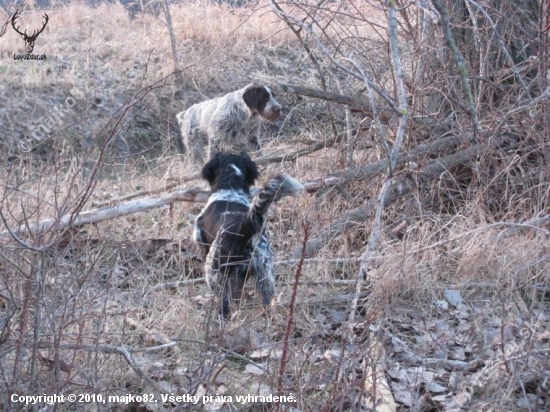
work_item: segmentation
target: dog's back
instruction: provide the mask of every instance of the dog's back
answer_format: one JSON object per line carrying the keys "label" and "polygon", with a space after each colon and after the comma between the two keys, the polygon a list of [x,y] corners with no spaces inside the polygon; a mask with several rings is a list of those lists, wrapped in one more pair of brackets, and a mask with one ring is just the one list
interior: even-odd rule
{"label": "dog's back", "polygon": [[182,142],[190,159],[196,164],[201,164],[210,159],[216,151],[222,150],[235,153],[241,151],[260,150],[261,146],[259,141],[260,123],[262,119],[269,122],[273,121],[281,115],[281,107],[275,99],[270,89],[266,86],[251,84],[242,89],[194,105],[176,116],[180,127]]}
{"label": "dog's back", "polygon": [[265,232],[265,216],[271,204],[284,196],[292,196],[302,190],[301,184],[289,176],[281,174],[270,180],[260,191],[251,204],[248,199],[249,189],[258,175],[257,165],[245,154],[238,155],[218,153],[203,168],[202,175],[210,184],[214,192],[203,210],[196,220],[194,238],[200,246],[205,262],[206,281],[222,298],[222,315],[229,317],[231,295],[236,300],[240,298],[245,280],[249,277],[256,279],[256,288],[261,293],[263,306],[269,306],[274,294],[274,282],[272,254],[269,242]]}
{"label": "dog's back", "polygon": [[[196,226],[203,234],[197,236],[202,249],[203,259],[208,253],[211,245],[217,237],[224,239],[223,244],[232,251],[223,252],[223,259],[228,262],[240,259],[250,259],[249,253],[245,250],[253,248],[252,237],[262,232],[265,222],[265,217],[272,203],[285,196],[293,196],[302,190],[302,185],[291,177],[284,174],[280,174],[271,179],[258,193],[251,204],[248,201],[248,196],[243,192],[236,192],[224,191],[213,194],[196,220]],[[240,254],[235,251],[236,247],[244,253]]]}
{"label": "dog's back", "polygon": [[[213,242],[218,234],[223,230],[227,232],[224,236],[228,238],[234,233],[240,233],[242,223],[249,209],[248,197],[245,195],[239,199],[235,196],[233,200],[229,200],[225,197],[221,198],[213,194],[207,205],[196,219],[195,223],[196,229],[198,228],[200,232],[195,232],[195,240],[199,243],[204,260]],[[239,243],[247,243],[242,241],[244,237],[239,235]]]}

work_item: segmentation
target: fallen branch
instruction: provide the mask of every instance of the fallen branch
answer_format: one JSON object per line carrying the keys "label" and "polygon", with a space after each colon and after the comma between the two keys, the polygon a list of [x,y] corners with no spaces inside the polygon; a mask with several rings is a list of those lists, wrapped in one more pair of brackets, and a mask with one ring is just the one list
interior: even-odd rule
{"label": "fallen branch", "polygon": [[[305,307],[316,307],[325,308],[332,305],[338,305],[347,306],[351,302],[355,295],[353,292],[349,294],[341,294],[326,296],[317,297],[306,299],[299,300],[296,302],[296,306]],[[290,300],[280,302],[276,306],[283,308],[287,308],[290,303]],[[370,292],[365,287],[362,293],[361,292],[360,298],[365,298],[369,296]]]}
{"label": "fallen branch", "polygon": [[[316,237],[309,240],[306,246],[306,252],[305,256],[309,258],[315,254],[326,245],[329,244],[331,239],[337,236],[341,233],[348,230],[357,224],[365,221],[371,216],[377,205],[377,199],[348,212],[345,215],[326,228]],[[384,200],[384,209],[396,200],[410,191],[410,184],[404,180],[400,180],[390,186]],[[292,255],[297,256],[298,251],[294,250]]]}
{"label": "fallen branch", "polygon": [[[382,159],[382,160],[363,166],[356,170],[332,174],[319,179],[314,179],[302,183],[306,192],[311,193],[336,185],[349,180],[358,180],[369,179],[386,171],[388,167],[388,159]],[[461,144],[473,142],[473,138],[467,138],[452,136],[417,146],[408,152],[401,154],[397,159],[396,166],[401,166],[408,162],[413,162],[430,155],[432,156],[455,148]]]}
{"label": "fallen branch", "polygon": [[304,148],[295,151],[291,153],[280,156],[272,157],[262,157],[254,160],[256,163],[260,165],[271,163],[280,163],[286,161],[294,161],[299,158],[323,149],[333,146],[334,142],[332,140],[327,142],[317,142],[310,145]]}
{"label": "fallen branch", "polygon": [[[452,136],[441,139],[437,139],[434,141],[420,145],[398,156],[396,162],[396,166],[399,166],[409,162],[417,161],[422,158],[428,155],[433,155],[447,151],[455,148],[462,144],[470,143],[474,141],[473,137],[467,137]],[[379,161],[362,167],[357,171],[348,172],[342,177],[357,179],[367,179],[379,174],[384,173],[388,168],[388,159],[386,158]]]}
{"label": "fallen branch", "polygon": [[[350,257],[346,258],[334,258],[330,259],[322,258],[312,258],[304,259],[304,263],[318,263],[322,265],[328,265],[341,266],[348,265],[352,263],[356,263],[361,261],[361,257]],[[299,262],[299,259],[290,259],[288,260],[282,260],[273,262],[276,265],[294,265]],[[383,256],[374,256],[370,259],[383,259]]]}
{"label": "fallen branch", "polygon": [[[125,204],[91,210],[81,213],[76,216],[69,214],[64,216],[59,219],[55,218],[42,221],[33,226],[29,225],[15,230],[10,230],[14,233],[19,235],[26,234],[34,234],[43,232],[58,224],[59,229],[63,229],[69,227],[75,227],[98,222],[144,211],[179,201],[190,202],[206,202],[210,195],[210,192],[202,191],[193,187],[192,189],[182,190],[174,192],[155,198],[145,198],[129,202]],[[2,231],[0,236],[7,236],[12,234],[9,231]]]}
{"label": "fallen branch", "polygon": [[448,359],[432,358],[425,358],[411,354],[404,356],[401,361],[411,365],[416,365],[436,369],[440,367],[449,372],[460,371],[474,373],[483,367],[484,362],[478,359],[470,361],[464,361]]}
{"label": "fallen branch", "polygon": [[[168,282],[156,285],[147,291],[152,292],[160,290],[169,289],[176,289],[181,287],[192,286],[203,284],[206,282],[204,278],[196,278],[198,279],[193,279],[181,281]],[[346,286],[355,284],[355,281],[350,280],[331,279],[333,280],[307,280],[298,282],[299,285],[310,286],[323,285]],[[290,285],[295,282],[278,282],[278,284],[285,284]]]}
{"label": "fallen branch", "polygon": [[176,347],[177,342],[171,341],[165,344],[157,346],[145,348],[139,348],[121,347],[106,345],[92,345],[70,344],[59,344],[54,347],[52,344],[45,342],[40,342],[38,346],[39,349],[74,350],[82,350],[92,352],[98,352],[112,354],[117,354],[121,355],[138,376],[142,378],[156,393],[155,395],[160,399],[160,394],[164,392],[160,386],[139,367],[132,357],[132,353],[147,352],[152,352]]}
{"label": "fallen branch", "polygon": [[[148,197],[121,204],[94,209],[81,213],[77,216],[65,215],[59,221],[55,218],[42,221],[32,226],[21,227],[17,229],[0,232],[0,236],[6,236],[32,234],[41,233],[59,223],[59,229],[70,227],[77,227],[152,209],[181,201],[185,202],[206,203],[211,193],[197,188],[191,188],[177,191],[156,197]],[[364,166],[355,171],[339,173],[308,181],[302,183],[306,192],[311,193],[340,184],[345,181],[371,178],[387,170],[387,160],[386,159]],[[471,140],[453,136],[421,145],[398,157],[397,166],[409,161],[414,161],[429,155],[433,155],[453,148]],[[361,222],[367,219],[371,208],[363,206],[346,214],[351,221]],[[313,152],[315,148],[319,148],[323,143],[319,142],[304,149]],[[403,182],[398,182],[391,190],[395,190]],[[146,192],[141,192],[128,195],[134,197]],[[267,159],[258,159],[259,163],[268,162]],[[426,166],[424,173],[429,173],[430,167]],[[191,181],[196,175],[184,178]],[[256,190],[252,189],[250,194],[255,195]],[[308,252],[306,256],[311,256],[308,245]],[[316,240],[310,238],[310,242]],[[298,151],[294,154],[298,156]],[[437,158],[431,162],[436,162]],[[444,157],[441,161],[445,162]]]}
{"label": "fallen branch", "polygon": [[[161,187],[143,190],[131,193],[118,198],[106,200],[102,202],[94,203],[92,204],[97,207],[102,207],[119,203],[139,197],[149,196],[153,194],[164,192],[180,185],[180,184],[195,180],[200,179],[200,173],[194,173],[193,175],[184,177],[182,179],[178,179]],[[334,142],[332,140],[327,142],[316,142],[306,147],[284,155],[271,157],[265,156],[254,160],[258,165],[262,165],[272,163],[280,163],[286,161],[294,161],[299,158],[323,149],[333,146]]]}
{"label": "fallen branch", "polygon": [[361,404],[366,409],[378,412],[394,412],[398,409],[392,394],[390,386],[385,376],[385,371],[383,365],[387,357],[386,351],[382,342],[384,337],[381,327],[378,324],[370,334],[369,341],[369,346],[367,350],[367,356],[364,356],[360,366],[363,371],[364,380]]}
{"label": "fallen branch", "polygon": [[[375,200],[348,212],[342,217],[326,228],[316,237],[309,240],[306,246],[306,257],[310,257],[317,253],[321,248],[330,243],[331,239],[359,223],[363,222],[370,217],[376,206],[377,201]],[[504,136],[497,139],[492,139],[487,143],[477,144],[451,155],[431,160],[426,165],[418,174],[420,178],[430,179],[438,177],[443,173],[454,169],[463,164],[467,164],[484,150],[497,147],[507,140]],[[389,191],[385,197],[384,202],[384,209],[400,197],[406,195],[412,189],[411,181],[407,179],[401,179],[390,186]],[[292,253],[296,256],[300,254],[296,250]]]}
{"label": "fallen branch", "polygon": [[[304,286],[316,286],[320,285],[339,286],[348,286],[355,285],[355,281],[351,280],[339,279],[333,279],[331,280],[302,280],[298,282],[299,285]],[[295,282],[278,282],[278,285],[282,284],[291,285]]]}
{"label": "fallen branch", "polygon": [[[352,111],[359,112],[372,117],[373,113],[369,103],[348,96],[316,89],[295,85],[291,85],[278,83],[272,86],[275,91],[294,94],[304,96],[320,99],[349,106]],[[397,115],[393,109],[380,106],[376,108],[376,113],[381,122],[388,125]]]}
{"label": "fallen branch", "polygon": [[188,286],[192,286],[200,284],[205,283],[205,278],[196,278],[198,279],[193,279],[180,281],[168,282],[156,285],[149,289],[148,293],[160,290],[171,289],[176,289],[180,287]]}
{"label": "fallen branch", "polygon": [[174,181],[158,188],[148,189],[135,192],[123,196],[115,199],[110,199],[102,202],[94,203],[92,204],[97,207],[101,207],[110,205],[133,199],[139,197],[149,196],[153,194],[160,193],[164,192],[178,186],[183,183],[195,180],[200,178],[199,172],[194,174]]}
{"label": "fallen branch", "polygon": [[[153,198],[149,197],[132,201],[122,204],[95,209],[84,212],[75,217],[72,215],[66,215],[58,219],[54,218],[45,220],[40,222],[35,225],[30,225],[13,230],[0,232],[0,236],[4,236],[36,234],[45,231],[58,224],[59,229],[64,229],[70,227],[78,227],[86,224],[97,223],[102,221],[119,217],[167,205],[176,202],[205,203],[212,193],[195,188],[177,191]],[[303,184],[307,192],[314,192],[323,188],[335,185],[342,179],[330,176],[325,178],[309,182]],[[258,190],[254,189],[250,191],[252,197],[256,194]]]}
{"label": "fallen branch", "polygon": [[179,356],[181,353],[180,349],[177,346],[173,345],[174,341],[161,332],[149,329],[137,321],[128,317],[124,317],[124,324],[131,330],[143,334],[147,337],[146,341],[155,343],[156,347],[170,347],[172,353]]}

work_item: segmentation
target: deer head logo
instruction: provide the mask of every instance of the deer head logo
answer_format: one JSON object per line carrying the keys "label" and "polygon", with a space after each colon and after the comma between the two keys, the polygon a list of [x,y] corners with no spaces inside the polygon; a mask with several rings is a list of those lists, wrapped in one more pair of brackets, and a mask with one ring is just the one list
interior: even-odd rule
{"label": "deer head logo", "polygon": [[36,40],[39,34],[43,31],[47,24],[49,19],[48,15],[45,12],[44,16],[45,20],[41,29],[39,31],[35,30],[31,36],[27,35],[27,30],[23,33],[19,31],[19,27],[20,26],[16,27],[16,20],[20,14],[19,9],[13,16],[11,20],[12,25],[14,29],[17,33],[21,35],[21,36],[25,42],[26,48],[27,53],[32,53],[34,46]]}

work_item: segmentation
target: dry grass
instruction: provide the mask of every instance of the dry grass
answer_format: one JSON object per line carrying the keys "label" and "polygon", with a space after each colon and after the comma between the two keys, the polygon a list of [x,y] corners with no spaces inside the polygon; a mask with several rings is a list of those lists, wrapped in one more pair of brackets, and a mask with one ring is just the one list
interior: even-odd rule
{"label": "dry grass", "polygon": [[[547,230],[500,224],[481,205],[482,190],[457,205],[453,214],[423,205],[418,192],[404,205],[387,209],[386,227],[406,219],[406,229],[398,234],[385,230],[376,252],[350,341],[346,321],[362,252],[371,229],[369,220],[329,241],[317,256],[304,262],[283,387],[278,389],[279,371],[298,256],[291,253],[302,245],[304,221],[312,238],[347,211],[375,197],[382,179],[372,179],[281,202],[272,209],[269,226],[277,261],[277,304],[267,316],[248,302],[227,325],[220,325],[206,284],[188,281],[202,278],[191,238],[195,206],[178,204],[93,225],[63,234],[53,233],[23,239],[30,248],[3,236],[0,247],[0,307],[1,377],[0,396],[7,400],[8,394],[68,393],[135,394],[153,390],[119,354],[107,353],[100,346],[142,349],[176,341],[174,348],[132,354],[135,362],[163,393],[244,395],[277,392],[297,394],[298,403],[285,405],[284,410],[351,410],[367,378],[360,362],[373,361],[367,346],[373,324],[384,328],[389,355],[383,362],[401,410],[428,410],[426,384],[436,382],[452,397],[472,382],[473,373],[426,366],[421,374],[417,368],[427,359],[444,357],[461,361],[494,360],[497,352],[512,342],[523,361],[497,366],[468,406],[474,411],[493,404],[497,410],[516,410],[526,383],[535,385],[548,374],[548,287],[550,280]],[[5,183],[0,192],[2,214],[12,228],[70,211],[89,186],[94,163],[100,159],[101,131],[111,115],[141,87],[173,72],[167,28],[151,14],[131,20],[121,5],[103,5],[95,9],[75,4],[51,15],[49,26],[36,42],[36,52],[48,55],[46,63],[30,65],[8,59],[23,44],[11,30],[0,42],[0,71],[5,79],[0,85],[0,120],[7,128],[0,178]],[[292,80],[298,75],[303,83],[315,83],[314,72],[295,39],[266,7],[252,11],[198,2],[170,8],[185,72],[184,101],[188,104],[235,88],[252,80]],[[193,173],[170,146],[175,114],[185,106],[172,98],[176,88],[171,79],[140,102],[122,128],[124,136],[107,150],[92,193],[83,208],[142,189],[157,187]],[[329,139],[331,131],[326,122],[314,119],[326,106],[282,96],[294,115],[267,145],[267,152],[279,153],[297,146],[293,139]],[[16,147],[21,135],[30,133],[54,105],[61,103],[73,86],[88,91],[77,112],[31,153],[23,153]],[[343,169],[342,147],[337,145],[290,163],[270,165],[262,169],[262,179],[281,169],[304,181]],[[375,149],[355,152],[358,165],[376,161],[384,152]],[[529,212],[520,207],[507,211],[520,222],[532,217]],[[221,410],[261,410],[259,405],[222,405]],[[449,304],[448,291],[460,290],[462,301]],[[75,350],[74,345],[98,345],[97,350]],[[132,141],[132,150],[117,145],[122,141]],[[406,396],[418,395],[409,406]],[[186,410],[183,404],[164,407]],[[144,121],[155,126],[139,128]],[[337,120],[341,113],[333,107]]]}

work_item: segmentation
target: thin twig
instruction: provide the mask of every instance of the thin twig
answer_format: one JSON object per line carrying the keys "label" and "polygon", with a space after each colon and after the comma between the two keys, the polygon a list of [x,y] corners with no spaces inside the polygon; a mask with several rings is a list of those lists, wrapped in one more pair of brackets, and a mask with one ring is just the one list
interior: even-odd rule
{"label": "thin twig", "polygon": [[[491,17],[484,8],[477,2],[473,0],[466,0],[466,5],[471,4],[475,6],[484,16],[487,20],[491,26],[494,34],[501,49],[517,79],[526,93],[527,97],[531,97],[528,86],[526,85],[525,81],[519,72],[513,59],[500,35],[499,30],[497,26]],[[475,22],[475,16],[472,16],[472,21]],[[480,29],[476,27],[476,31]],[[480,57],[480,63],[482,60]]]}
{"label": "thin twig", "polygon": [[145,353],[163,350],[175,346],[178,342],[171,342],[161,345],[145,348],[134,348],[104,345],[92,345],[70,344],[58,344],[55,348],[50,344],[46,342],[42,342],[37,346],[40,348],[68,350],[83,350],[92,352],[96,352],[118,354],[122,356],[133,370],[139,376],[150,386],[159,393],[163,392],[159,385],[142,370],[133,359],[132,354],[135,353],[145,352]]}
{"label": "thin twig", "polygon": [[[289,20],[283,17],[282,19],[285,23],[298,39],[305,51],[307,55],[314,65],[318,73],[321,82],[321,86],[325,92],[327,89],[327,84],[320,65],[317,59],[307,43],[301,35],[301,29],[297,30]],[[331,129],[335,139],[337,135],[337,130],[333,120],[330,106],[327,103],[327,111],[331,121]],[[275,0],[271,0],[272,6],[282,13],[283,11],[279,5]],[[325,0],[320,0],[318,3],[318,7],[322,4]]]}
{"label": "thin twig", "polygon": [[451,55],[458,69],[458,73],[461,80],[462,88],[467,100],[468,113],[472,121],[473,125],[474,134],[478,135],[482,133],[472,93],[469,82],[468,71],[466,67],[466,63],[464,58],[455,42],[450,26],[449,12],[447,8],[443,3],[442,0],[431,0],[434,6],[440,14],[440,23],[443,29],[444,38],[451,53]]}
{"label": "thin twig", "polygon": [[496,127],[493,133],[495,134],[499,133],[503,126],[505,125],[509,118],[519,113],[522,113],[536,106],[540,103],[550,98],[550,86],[544,90],[544,92],[535,98],[529,100],[520,105],[520,106],[508,111],[502,118]]}
{"label": "thin twig", "polygon": [[193,279],[181,281],[169,282],[156,285],[148,290],[148,293],[160,290],[168,289],[172,289],[180,287],[188,286],[192,286],[200,284],[205,283],[205,279],[203,278],[199,278],[197,279]]}
{"label": "thin twig", "polygon": [[[343,65],[337,60],[332,52],[323,44],[311,27],[301,20],[290,15],[281,10],[277,10],[275,6],[273,6],[273,11],[282,18],[292,22],[301,27],[301,29],[308,33],[315,42],[323,54],[341,71],[363,81],[363,79],[360,74],[353,71]],[[369,86],[373,88],[390,106],[397,113],[398,109],[393,101],[384,90],[383,90],[374,83],[369,83]],[[274,4],[272,0],[270,4]]]}
{"label": "thin twig", "polygon": [[[283,349],[281,359],[281,363],[278,381],[278,393],[283,394],[283,380],[287,359],[290,336],[294,319],[294,312],[298,290],[299,279],[302,271],[303,261],[305,258],[305,253],[307,241],[309,233],[309,228],[308,223],[304,222],[303,227],[302,255],[295,272],[294,283],[289,308],[288,320],[286,328],[285,335],[283,342]],[[278,404],[277,410],[280,410],[280,404]]]}

